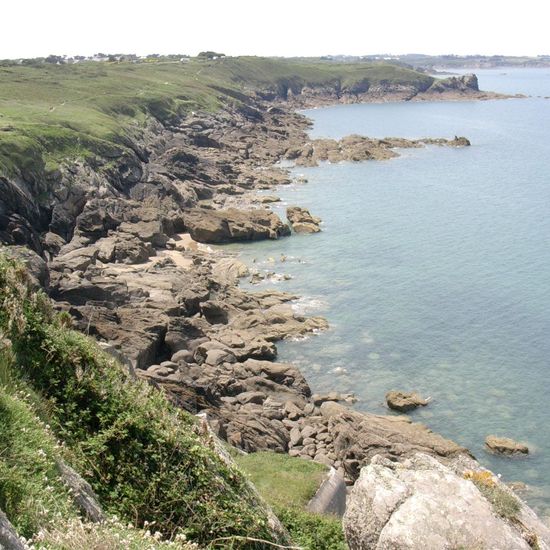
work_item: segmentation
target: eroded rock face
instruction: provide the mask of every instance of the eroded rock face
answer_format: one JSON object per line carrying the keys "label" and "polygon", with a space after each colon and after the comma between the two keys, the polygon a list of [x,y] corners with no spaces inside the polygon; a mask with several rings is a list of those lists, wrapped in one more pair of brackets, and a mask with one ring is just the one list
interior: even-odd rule
{"label": "eroded rock face", "polygon": [[271,211],[260,209],[244,211],[233,208],[223,210],[199,209],[190,210],[184,214],[184,222],[193,239],[199,242],[208,243],[220,243],[234,241],[246,241],[266,239],[276,239],[290,234],[289,228]]}
{"label": "eroded rock face", "polygon": [[1,251],[15,260],[20,262],[25,266],[33,284],[37,288],[42,288],[47,289],[49,285],[49,269],[47,263],[35,252],[25,246],[16,246],[4,247]]}
{"label": "eroded rock face", "polygon": [[[532,511],[518,501],[519,509],[515,521],[508,521],[498,515],[493,506],[481,493],[473,482],[462,476],[458,467],[446,466],[434,458],[420,452],[401,462],[394,462],[377,455],[362,471],[350,494],[344,519],[344,529],[350,550],[395,549],[419,549],[483,548],[489,550],[513,549],[528,550],[535,539],[539,548],[548,548],[550,531],[539,521],[535,519]],[[500,483],[495,475],[494,483]],[[511,494],[510,489],[502,488]]]}
{"label": "eroded rock face", "polygon": [[529,453],[529,449],[525,444],[519,443],[509,438],[499,437],[492,435],[488,435],[485,440],[486,449],[493,453],[503,455],[526,455]]}
{"label": "eroded rock face", "polygon": [[458,91],[464,93],[472,93],[479,92],[479,88],[477,76],[474,74],[468,74],[460,76],[452,76],[448,78],[439,80],[436,79],[427,91],[429,93],[435,92],[438,93],[442,93],[452,91]]}

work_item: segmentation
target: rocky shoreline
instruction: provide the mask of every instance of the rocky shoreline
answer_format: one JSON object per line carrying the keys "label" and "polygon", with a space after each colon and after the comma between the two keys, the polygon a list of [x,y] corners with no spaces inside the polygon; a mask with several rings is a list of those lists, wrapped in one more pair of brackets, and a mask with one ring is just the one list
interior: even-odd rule
{"label": "rocky shoreline", "polygon": [[[247,267],[227,253],[212,253],[207,244],[288,237],[292,231],[253,192],[292,182],[289,172],[272,166],[284,158],[309,167],[323,161],[386,159],[398,155],[394,149],[427,145],[468,146],[467,138],[410,140],[392,138],[379,141],[354,135],[339,141],[308,139],[309,121],[295,112],[295,107],[368,100],[486,99],[498,96],[477,92],[477,82],[469,78],[453,79],[450,89],[412,90],[370,90],[339,98],[327,90],[304,90],[283,100],[259,94],[247,107],[229,108],[213,113],[194,113],[168,127],[152,120],[140,140],[132,144],[136,155],[124,156],[95,170],[86,164],[69,165],[60,170],[52,192],[50,217],[47,221],[23,185],[0,177],[0,187],[7,198],[3,238],[12,254],[26,262],[38,285],[43,286],[61,310],[69,313],[78,329],[96,338],[135,375],[164,390],[175,404],[193,413],[205,413],[214,432],[230,444],[247,452],[268,450],[314,460],[332,467],[351,486],[371,460],[415,461],[418,453],[433,457],[456,472],[458,462],[467,460],[468,471],[483,471],[465,449],[405,417],[359,413],[348,406],[352,395],[314,395],[297,367],[276,362],[276,341],[327,329],[326,319],[297,315],[291,303],[299,297],[280,291],[245,292],[238,287],[238,279],[247,273]],[[550,533],[533,520],[526,530],[537,533],[538,541],[550,540]]]}

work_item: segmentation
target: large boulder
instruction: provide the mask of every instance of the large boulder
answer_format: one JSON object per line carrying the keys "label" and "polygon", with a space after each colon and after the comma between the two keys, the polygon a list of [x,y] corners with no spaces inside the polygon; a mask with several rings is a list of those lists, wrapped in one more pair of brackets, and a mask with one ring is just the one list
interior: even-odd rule
{"label": "large boulder", "polygon": [[275,213],[262,209],[244,211],[233,208],[225,210],[215,210],[204,208],[194,208],[184,213],[184,222],[192,238],[198,242],[209,243],[220,243],[234,241],[246,241],[266,239],[276,239],[282,236],[287,236],[290,232],[288,226],[282,222]]}
{"label": "large boulder", "polygon": [[392,549],[409,550],[468,548],[529,550],[536,543],[537,548],[549,548],[550,532],[526,505],[521,502],[489,472],[485,471],[490,483],[506,498],[515,499],[515,515],[507,520],[499,511],[498,506],[485,497],[472,480],[433,458],[420,452],[402,462],[393,462],[378,455],[364,468],[349,497],[343,523],[346,537],[350,550]]}

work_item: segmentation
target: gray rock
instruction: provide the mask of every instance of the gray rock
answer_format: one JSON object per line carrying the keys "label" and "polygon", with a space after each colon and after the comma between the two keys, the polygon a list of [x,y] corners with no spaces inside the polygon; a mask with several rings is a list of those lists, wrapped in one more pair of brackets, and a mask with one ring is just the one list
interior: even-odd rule
{"label": "gray rock", "polygon": [[41,287],[47,290],[49,283],[49,270],[45,261],[34,251],[24,246],[11,246],[2,248],[2,253],[20,262],[25,266],[32,283],[33,287],[37,288]]}
{"label": "gray rock", "polygon": [[0,550],[29,550],[29,548],[19,537],[15,529],[2,510],[0,510]]}
{"label": "gray rock", "polygon": [[163,367],[172,369],[174,371],[178,369],[179,367],[180,366],[176,363],[172,361],[164,361],[160,363],[160,366]]}
{"label": "gray rock", "polygon": [[89,521],[96,522],[101,522],[106,519],[98,499],[91,486],[73,469],[61,460],[57,460],[56,464],[63,480],[66,485],[70,488],[73,499],[78,508],[82,511]]}
{"label": "gray rock", "polygon": [[160,377],[164,378],[174,373],[175,369],[171,367],[169,367],[158,365],[152,365],[146,370],[145,375],[148,376]]}
{"label": "gray rock", "polygon": [[208,365],[216,366],[220,365],[224,363],[235,363],[236,361],[235,355],[229,351],[221,349],[210,349],[206,354],[205,363]]}
{"label": "gray rock", "polygon": [[301,445],[303,438],[299,429],[299,428],[295,427],[291,429],[290,434],[290,445],[293,447],[297,447],[295,446]]}
{"label": "gray rock", "polygon": [[202,208],[193,208],[184,213],[184,222],[193,239],[199,242],[212,243],[217,243],[235,241],[244,241],[266,239],[275,239],[290,234],[288,226],[281,221],[276,214],[267,210],[260,209],[245,211],[232,208],[225,210],[214,210]]}
{"label": "gray rock", "polygon": [[[374,457],[370,465],[364,467],[350,494],[343,522],[346,537],[350,550],[391,549],[406,549],[483,548],[489,550],[515,549],[526,550],[530,548],[523,531],[515,522],[509,523],[495,513],[491,503],[482,495],[473,483],[432,457],[418,453],[401,463],[392,462],[379,456]],[[530,525],[530,534],[534,534],[540,548],[547,548],[550,531],[540,522]]]}
{"label": "gray rock", "polygon": [[[326,478],[308,504],[307,509],[311,512],[319,514],[331,515],[339,517],[343,517],[346,507],[347,492],[344,480],[343,475],[333,468],[331,468]],[[314,460],[318,461],[316,456]]]}
{"label": "gray rock", "polygon": [[287,208],[286,214],[290,224],[296,233],[315,233],[321,230],[319,226],[321,219],[311,215],[307,209],[296,206],[292,206]]}
{"label": "gray rock", "polygon": [[240,394],[237,397],[238,402],[244,405],[249,403],[256,404],[262,404],[265,400],[267,396],[261,392],[248,391]]}
{"label": "gray rock", "polygon": [[296,420],[301,417],[303,417],[303,411],[292,401],[287,401],[285,404],[284,408],[287,415],[290,420]]}
{"label": "gray rock", "polygon": [[184,349],[182,349],[173,354],[171,358],[171,361],[175,363],[185,362],[186,363],[193,362],[193,354],[190,350]]}
{"label": "gray rock", "polygon": [[305,426],[302,430],[302,436],[305,438],[313,438],[317,432],[317,429],[311,426]]}

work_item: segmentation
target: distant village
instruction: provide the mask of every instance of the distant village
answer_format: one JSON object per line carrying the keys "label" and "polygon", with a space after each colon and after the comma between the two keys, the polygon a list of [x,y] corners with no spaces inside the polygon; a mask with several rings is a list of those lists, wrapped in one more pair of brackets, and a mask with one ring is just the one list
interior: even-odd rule
{"label": "distant village", "polygon": [[[46,63],[58,65],[71,64],[76,64],[84,62],[137,63],[172,62],[186,63],[190,61],[192,56],[184,54],[170,54],[166,55],[156,54],[141,56],[134,54],[110,54],[98,53],[91,56],[82,56],[50,55],[46,57],[0,60],[0,66],[12,65],[33,65]],[[198,53],[197,58],[207,60],[213,60],[225,57],[225,54],[212,51],[206,51]]]}

